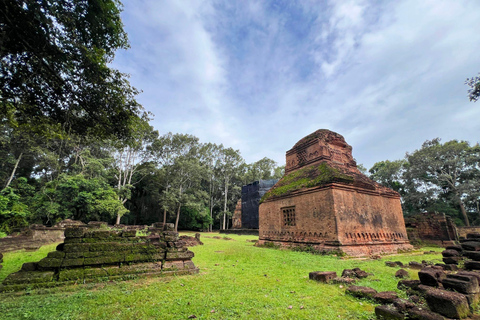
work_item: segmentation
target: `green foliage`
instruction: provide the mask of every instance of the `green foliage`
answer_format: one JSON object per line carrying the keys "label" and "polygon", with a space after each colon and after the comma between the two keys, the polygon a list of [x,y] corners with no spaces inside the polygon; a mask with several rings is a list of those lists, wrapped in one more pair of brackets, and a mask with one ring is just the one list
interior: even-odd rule
{"label": "green foliage", "polygon": [[72,132],[97,135],[129,135],[129,123],[140,112],[140,107],[134,98],[138,91],[131,87],[125,75],[109,67],[117,49],[125,49],[129,46],[120,16],[121,6],[119,0],[63,1],[41,1],[27,0],[3,2],[0,9],[1,30],[0,35],[1,50],[0,83],[0,114],[7,114],[11,125],[29,125],[39,134],[43,134],[43,124],[61,124]]}
{"label": "green foliage", "polygon": [[479,99],[480,95],[480,76],[475,76],[477,77],[467,78],[467,81],[466,79],[465,84],[469,86],[471,88],[468,90],[468,94],[470,101],[474,101],[475,102]]}
{"label": "green foliage", "polygon": [[404,187],[404,183],[402,180],[402,176],[405,170],[404,168],[406,164],[406,160],[401,160],[391,161],[388,160],[375,163],[369,171],[371,179],[402,194]]}
{"label": "green foliage", "polygon": [[204,208],[200,210],[196,208],[188,207],[182,207],[181,211],[181,215],[179,221],[179,229],[186,230],[200,230],[198,231],[208,230],[208,226],[212,223],[212,219],[209,214],[208,208]]}
{"label": "green foliage", "polygon": [[[211,233],[203,233],[201,238],[205,245],[189,248],[195,252],[194,264],[201,269],[201,274],[164,278],[137,279],[125,282],[106,282],[95,284],[78,284],[68,287],[30,291],[24,295],[3,293],[0,314],[7,319],[101,319],[110,318],[123,319],[185,319],[194,314],[197,318],[220,319],[319,319],[374,319],[374,309],[377,304],[367,300],[360,300],[345,294],[345,286],[319,283],[308,279],[308,273],[314,271],[334,271],[340,275],[343,269],[351,269],[358,267],[374,275],[359,280],[358,285],[371,287],[379,291],[394,291],[400,293],[397,287],[398,280],[394,275],[397,269],[385,266],[385,260],[401,261],[405,264],[411,261],[440,261],[442,248],[434,248],[435,254],[401,254],[376,260],[342,259],[338,257],[315,255],[307,253],[256,247],[249,241],[258,237],[229,235],[233,240],[214,239]],[[42,248],[37,252],[14,252],[5,254],[4,267],[0,272],[0,282],[8,273],[18,270],[24,262],[38,261],[55,248],[52,244],[49,251]],[[412,280],[418,279],[416,271],[409,270]],[[431,248],[423,248],[420,252],[432,250]]]}
{"label": "green foliage", "polygon": [[27,219],[30,214],[28,206],[25,203],[21,202],[20,196],[14,192],[13,188],[8,187],[0,191],[0,231],[4,232],[8,234],[28,226]]}
{"label": "green foliage", "polygon": [[124,214],[127,210],[118,199],[117,195],[114,189],[100,179],[93,178],[87,179],[81,174],[71,176],[64,174],[57,180],[47,183],[43,191],[36,198],[36,213],[45,222],[53,223],[68,218],[87,222],[92,220],[107,221],[116,216],[120,212]]}
{"label": "green foliage", "polygon": [[285,176],[271,189],[262,197],[261,202],[271,198],[285,195],[300,189],[313,187],[337,181],[341,181],[349,183],[353,183],[353,178],[340,172],[338,169],[331,167],[325,163],[313,166],[309,166],[290,173]]}

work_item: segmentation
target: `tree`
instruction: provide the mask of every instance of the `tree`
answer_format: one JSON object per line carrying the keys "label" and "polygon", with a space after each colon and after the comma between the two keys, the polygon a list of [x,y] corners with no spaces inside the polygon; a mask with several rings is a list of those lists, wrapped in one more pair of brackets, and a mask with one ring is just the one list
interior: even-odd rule
{"label": "tree", "polygon": [[164,222],[166,222],[168,210],[176,210],[175,226],[175,230],[177,230],[182,207],[186,206],[191,207],[201,206],[208,194],[200,188],[200,183],[205,174],[205,168],[199,158],[199,152],[202,147],[196,136],[185,134],[175,134],[169,133],[160,137],[153,142],[151,149],[154,154],[155,160],[162,172],[163,178],[163,189],[161,199],[161,206],[164,211]]}
{"label": "tree", "polygon": [[129,136],[131,127],[129,123],[139,115],[142,107],[134,100],[138,91],[129,84],[126,75],[107,66],[113,59],[116,50],[128,48],[128,41],[120,18],[121,4],[118,0],[91,0],[87,1],[69,0],[58,1],[22,0],[0,1],[0,91],[0,114],[14,127],[23,124],[29,126],[38,133],[42,133],[44,125],[48,124],[52,128],[58,124],[62,124],[60,130],[82,134]]}
{"label": "tree", "polygon": [[231,191],[234,186],[233,181],[240,173],[240,166],[245,162],[238,151],[231,148],[227,148],[222,150],[219,161],[219,165],[217,170],[219,179],[221,179],[221,184],[223,188],[224,205],[223,208],[223,218],[222,229],[226,230],[226,218],[228,214],[228,201],[229,191]]}
{"label": "tree", "polygon": [[407,153],[406,157],[408,162],[405,176],[410,190],[415,189],[421,193],[428,194],[429,198],[446,199],[451,199],[459,208],[466,226],[470,225],[465,206],[465,199],[474,192],[478,192],[479,183],[478,182],[479,175],[480,151],[480,147],[477,145],[470,147],[468,142],[454,140],[441,144],[440,139],[436,138],[423,144],[421,149],[415,150],[412,154]]}
{"label": "tree", "polygon": [[246,170],[244,178],[244,184],[248,184],[260,180],[266,180],[273,179],[277,176],[281,174],[281,169],[278,170],[277,163],[273,160],[265,157],[253,163],[246,166]]}
{"label": "tree", "polygon": [[58,179],[47,183],[40,193],[37,194],[36,203],[36,214],[46,223],[53,224],[58,221],[69,218],[86,222],[93,220],[109,220],[114,217],[121,211],[121,215],[127,211],[123,206],[122,202],[117,198],[117,192],[102,179],[91,178],[87,179],[81,174],[71,176],[71,175],[62,174]]}
{"label": "tree", "polygon": [[[132,132],[132,136],[125,140],[116,140],[112,141],[113,145],[113,156],[114,160],[113,167],[116,187],[118,196],[118,200],[125,204],[127,200],[131,198],[131,190],[135,182],[131,180],[139,167],[149,161],[153,156],[153,151],[151,146],[158,137],[158,132],[154,130],[145,119],[138,119],[135,123]],[[126,211],[121,209],[117,215],[116,224],[120,224],[121,213]],[[146,175],[148,171],[143,174]]]}
{"label": "tree", "polygon": [[467,78],[467,79],[465,83],[466,84],[471,88],[468,90],[468,94],[470,101],[472,101],[476,102],[480,97],[480,76],[475,76],[477,77]]}
{"label": "tree", "polygon": [[375,163],[369,171],[371,179],[402,194],[403,194],[404,183],[402,179],[403,174],[405,170],[404,167],[407,161],[403,160],[399,160],[391,161],[388,160]]}

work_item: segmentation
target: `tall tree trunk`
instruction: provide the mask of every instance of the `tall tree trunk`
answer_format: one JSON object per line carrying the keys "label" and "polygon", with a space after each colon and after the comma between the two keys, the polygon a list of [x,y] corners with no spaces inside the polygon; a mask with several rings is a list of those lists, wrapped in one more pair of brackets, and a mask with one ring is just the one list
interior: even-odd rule
{"label": "tall tree trunk", "polygon": [[180,214],[181,205],[179,204],[177,211],[177,213],[175,225],[175,229],[174,229],[176,233],[178,230],[178,225]]}
{"label": "tall tree trunk", "polygon": [[14,177],[20,161],[23,155],[23,151],[19,156],[17,160],[10,176],[5,186],[6,189],[10,184]]}
{"label": "tall tree trunk", "polygon": [[166,222],[167,212],[166,208],[164,208],[163,219],[163,224],[165,227]]}
{"label": "tall tree trunk", "polygon": [[462,201],[460,199],[459,204],[460,202],[460,208],[467,227],[470,226],[469,220],[464,206]]}
{"label": "tall tree trunk", "polygon": [[227,206],[228,188],[228,184],[226,180],[225,182],[225,186],[224,195],[225,193],[224,202],[224,207],[223,224],[223,230],[226,230],[226,216]]}

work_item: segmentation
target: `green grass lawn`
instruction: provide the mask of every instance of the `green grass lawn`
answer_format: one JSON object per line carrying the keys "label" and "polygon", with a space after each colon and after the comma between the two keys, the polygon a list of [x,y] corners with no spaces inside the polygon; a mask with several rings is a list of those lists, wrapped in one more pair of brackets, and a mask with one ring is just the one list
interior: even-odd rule
{"label": "green grass lawn", "polygon": [[[199,319],[370,319],[374,317],[374,304],[365,300],[359,300],[345,294],[345,288],[337,284],[323,284],[307,279],[310,271],[335,271],[340,275],[343,269],[358,267],[375,275],[362,280],[358,284],[372,287],[379,291],[396,290],[398,280],[394,276],[397,269],[385,266],[385,261],[391,260],[404,262],[427,260],[441,262],[441,248],[425,248],[416,253],[387,256],[379,260],[344,259],[332,256],[324,256],[292,251],[254,247],[251,241],[257,237],[229,235],[230,240],[211,238],[220,235],[204,233],[201,238],[205,245],[190,248],[195,252],[194,262],[200,269],[200,274],[187,276],[140,279],[122,282],[106,282],[16,293],[0,294],[0,319],[187,319],[194,314]],[[4,267],[0,272],[0,282],[9,274],[18,270],[24,262],[40,260],[57,245],[48,245],[34,252],[21,251],[4,254]],[[416,270],[408,270],[414,279],[418,278]],[[437,254],[422,254],[426,250],[435,250]]]}

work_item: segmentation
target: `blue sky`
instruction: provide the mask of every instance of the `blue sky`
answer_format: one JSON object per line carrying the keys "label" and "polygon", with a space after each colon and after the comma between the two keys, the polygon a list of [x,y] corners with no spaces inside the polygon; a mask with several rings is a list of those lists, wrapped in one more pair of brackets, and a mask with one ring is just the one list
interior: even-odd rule
{"label": "blue sky", "polygon": [[286,1],[226,0],[222,1],[168,0],[124,0],[123,20],[131,45],[130,50],[118,52],[113,66],[131,75],[130,82],[144,92],[138,96],[139,103],[156,116],[151,123],[161,134],[169,132],[194,134],[203,142],[212,142],[239,150],[249,164],[266,156],[284,165],[286,151],[303,137],[318,129],[325,128],[340,133],[353,148],[353,156],[368,169],[377,161],[398,159],[420,147],[425,140],[439,137],[445,142],[453,139],[466,140],[473,144],[480,141],[480,103],[468,102],[465,79],[477,75],[480,70],[480,0],[426,1],[356,1]]}

